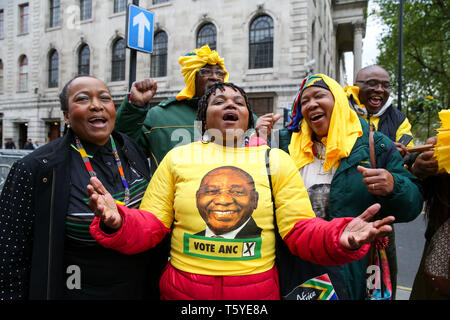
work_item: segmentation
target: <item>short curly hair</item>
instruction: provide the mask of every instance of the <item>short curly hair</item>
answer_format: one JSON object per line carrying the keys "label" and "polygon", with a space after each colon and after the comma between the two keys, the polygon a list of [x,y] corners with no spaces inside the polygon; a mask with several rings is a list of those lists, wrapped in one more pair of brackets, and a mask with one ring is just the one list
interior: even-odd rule
{"label": "short curly hair", "polygon": [[245,101],[249,114],[248,125],[247,129],[254,128],[255,125],[253,116],[253,112],[249,103],[248,98],[246,93],[243,89],[236,85],[230,82],[217,82],[211,86],[201,98],[198,104],[197,116],[196,120],[202,122],[202,135],[205,133],[206,115],[208,104],[209,99],[213,93],[215,93],[218,89],[225,92],[225,87],[229,87],[238,92],[244,97]]}

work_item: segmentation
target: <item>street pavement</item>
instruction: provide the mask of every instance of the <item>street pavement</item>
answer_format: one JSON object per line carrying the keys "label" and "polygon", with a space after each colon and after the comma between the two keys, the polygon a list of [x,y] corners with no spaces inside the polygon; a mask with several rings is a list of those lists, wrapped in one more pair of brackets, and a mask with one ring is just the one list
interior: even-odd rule
{"label": "street pavement", "polygon": [[424,214],[420,214],[415,220],[407,223],[398,223],[394,225],[395,231],[398,267],[397,286],[397,293],[396,300],[409,300],[411,290],[420,262],[425,242],[424,236],[426,228],[426,223]]}

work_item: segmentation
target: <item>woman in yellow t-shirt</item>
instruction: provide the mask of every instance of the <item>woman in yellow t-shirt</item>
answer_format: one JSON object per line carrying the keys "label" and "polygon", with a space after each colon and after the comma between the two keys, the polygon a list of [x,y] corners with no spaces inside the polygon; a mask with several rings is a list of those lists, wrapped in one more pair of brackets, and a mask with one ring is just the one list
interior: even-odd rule
{"label": "woman in yellow t-shirt", "polygon": [[[172,149],[162,161],[151,180],[139,209],[131,209],[115,204],[110,195],[98,179],[93,178],[88,188],[91,206],[97,217],[90,227],[91,234],[101,245],[129,254],[134,254],[155,246],[167,235],[171,233],[171,246],[170,259],[160,281],[161,299],[280,299],[278,276],[275,264],[275,225],[272,200],[265,160],[267,145],[251,135],[254,124],[251,110],[245,91],[230,83],[217,83],[210,88],[200,101],[197,120],[201,121],[202,140]],[[359,218],[343,218],[327,222],[315,216],[302,180],[294,163],[286,152],[274,148],[270,154],[270,165],[278,231],[292,252],[311,262],[330,265],[342,264],[362,258],[368,252],[369,242],[391,230],[392,217],[373,222],[368,222],[379,209],[378,204],[368,208]]]}

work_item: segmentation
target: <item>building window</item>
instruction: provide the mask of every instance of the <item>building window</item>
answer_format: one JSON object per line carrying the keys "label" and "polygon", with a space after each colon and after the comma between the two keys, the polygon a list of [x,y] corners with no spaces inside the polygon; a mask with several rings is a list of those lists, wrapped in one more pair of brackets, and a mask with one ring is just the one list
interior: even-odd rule
{"label": "building window", "polygon": [[49,14],[50,16],[50,20],[49,27],[55,27],[60,25],[60,0],[50,0],[50,10]]}
{"label": "building window", "polygon": [[3,67],[3,63],[1,59],[0,61],[0,94],[3,94],[3,72],[4,68]]}
{"label": "building window", "polygon": [[56,50],[52,50],[49,55],[48,74],[48,86],[49,88],[53,88],[58,87],[58,70],[59,58],[58,53]]}
{"label": "building window", "polygon": [[81,21],[89,19],[91,19],[92,7],[92,1],[90,0],[80,0],[80,19]]}
{"label": "building window", "polygon": [[264,15],[265,16],[260,16],[253,20],[250,26],[249,57],[249,69],[264,68],[269,68],[273,67],[273,21],[271,17]]}
{"label": "building window", "polygon": [[273,97],[249,97],[249,103],[252,109],[253,113],[259,117],[267,113],[272,113],[273,111]]}
{"label": "building window", "polygon": [[90,50],[88,45],[87,44],[83,44],[79,51],[78,60],[78,75],[89,75],[90,69]]}
{"label": "building window", "polygon": [[4,12],[3,10],[4,9],[0,10],[0,39],[4,38]]}
{"label": "building window", "polygon": [[163,3],[168,2],[168,0],[153,0],[153,5]]}
{"label": "building window", "polygon": [[212,50],[216,50],[216,42],[217,34],[216,29],[214,25],[210,23],[208,23],[201,27],[201,28],[198,33],[197,38],[197,48],[199,48],[205,45],[209,45],[210,49]]}
{"label": "building window", "polygon": [[167,65],[168,43],[168,38],[166,32],[160,30],[154,37],[154,43],[153,52],[151,58],[150,77],[163,77],[167,75]]}
{"label": "building window", "polygon": [[111,81],[118,81],[125,80],[125,43],[124,39],[120,38],[113,43],[112,54],[112,70]]}
{"label": "building window", "polygon": [[29,15],[29,4],[27,3],[19,6],[19,34],[24,34],[28,33]]}
{"label": "building window", "polygon": [[114,13],[116,13],[121,12],[126,10],[127,0],[114,0]]}
{"label": "building window", "polygon": [[26,56],[22,55],[19,59],[19,74],[18,91],[22,92],[27,91],[28,77],[28,60]]}

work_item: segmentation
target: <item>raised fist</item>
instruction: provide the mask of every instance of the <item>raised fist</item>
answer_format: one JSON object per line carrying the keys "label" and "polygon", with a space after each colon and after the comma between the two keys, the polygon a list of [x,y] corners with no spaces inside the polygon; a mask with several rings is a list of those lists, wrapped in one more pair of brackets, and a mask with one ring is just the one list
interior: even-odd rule
{"label": "raised fist", "polygon": [[157,88],[157,83],[154,79],[147,78],[146,79],[139,81],[134,82],[132,85],[130,95],[130,102],[134,105],[141,107],[145,106],[152,98],[156,94]]}

